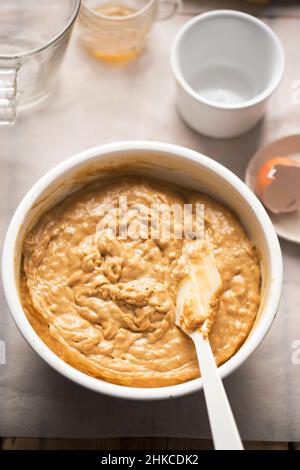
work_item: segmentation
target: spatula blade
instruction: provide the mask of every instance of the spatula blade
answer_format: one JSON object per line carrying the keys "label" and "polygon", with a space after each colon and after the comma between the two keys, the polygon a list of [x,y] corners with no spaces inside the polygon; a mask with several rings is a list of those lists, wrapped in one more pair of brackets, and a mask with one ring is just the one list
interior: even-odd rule
{"label": "spatula blade", "polygon": [[189,273],[181,282],[177,296],[175,313],[176,317],[176,324],[188,334],[197,329],[201,330],[203,334],[207,335],[210,329],[217,309],[222,288],[222,283],[220,275],[216,265],[215,259],[212,253],[206,252],[201,256],[199,254],[199,260],[190,262],[189,269]]}

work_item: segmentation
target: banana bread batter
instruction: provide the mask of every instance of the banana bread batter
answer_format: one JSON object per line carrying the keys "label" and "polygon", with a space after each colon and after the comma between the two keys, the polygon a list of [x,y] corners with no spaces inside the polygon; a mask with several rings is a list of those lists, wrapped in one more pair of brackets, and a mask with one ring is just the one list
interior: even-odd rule
{"label": "banana bread batter", "polygon": [[[140,203],[149,208],[153,203],[173,204],[202,203],[205,207],[205,246],[213,252],[222,281],[222,290],[209,337],[216,360],[219,365],[229,359],[243,343],[252,328],[260,303],[260,270],[256,251],[239,222],[232,212],[209,196],[135,176],[108,181],[105,185],[102,180],[82,189],[64,200],[43,215],[24,241],[21,286],[22,304],[33,327],[46,344],[63,360],[87,374],[117,384],[140,387],[160,387],[184,382],[200,376],[193,343],[173,322],[178,284],[185,272],[184,248],[190,239],[123,239],[112,235],[110,222],[118,213],[119,196],[126,196],[129,209]],[[103,215],[99,209],[104,202],[116,208]],[[105,216],[105,229],[99,231],[99,223],[103,221]]]}

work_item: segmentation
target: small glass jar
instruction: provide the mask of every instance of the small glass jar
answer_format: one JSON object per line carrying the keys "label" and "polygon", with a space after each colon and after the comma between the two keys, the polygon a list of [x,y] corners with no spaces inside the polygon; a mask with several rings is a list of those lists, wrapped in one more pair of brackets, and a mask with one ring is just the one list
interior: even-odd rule
{"label": "small glass jar", "polygon": [[[79,24],[81,35],[81,39],[85,47],[95,58],[112,62],[119,62],[133,59],[140,53],[144,46],[148,34],[152,26],[157,19],[166,19],[174,15],[181,3],[181,0],[83,0],[79,18]],[[159,13],[160,3],[164,4],[167,8],[168,12],[163,15],[159,18]]]}

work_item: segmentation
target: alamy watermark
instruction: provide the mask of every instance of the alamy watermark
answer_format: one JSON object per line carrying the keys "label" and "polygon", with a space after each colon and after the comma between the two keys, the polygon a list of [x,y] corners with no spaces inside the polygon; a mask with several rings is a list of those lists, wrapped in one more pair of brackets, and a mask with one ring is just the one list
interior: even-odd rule
{"label": "alamy watermark", "polygon": [[300,365],[300,339],[298,340],[294,340],[291,345],[292,350],[293,350],[292,354],[291,359],[293,365]]}
{"label": "alamy watermark", "polygon": [[5,365],[6,363],[6,345],[4,341],[2,340],[0,340],[0,365]]}
{"label": "alamy watermark", "polygon": [[299,105],[300,103],[300,80],[298,79],[297,79],[293,81],[291,85],[291,103],[295,105]]}
{"label": "alamy watermark", "polygon": [[111,236],[124,240],[130,239],[134,240],[143,239],[161,240],[180,239],[204,239],[204,204],[199,203],[191,204],[180,204],[152,203],[150,207],[142,203],[129,203],[126,196],[120,196],[116,205],[102,203],[97,209],[97,214],[101,219],[97,226],[97,234],[109,230]]}

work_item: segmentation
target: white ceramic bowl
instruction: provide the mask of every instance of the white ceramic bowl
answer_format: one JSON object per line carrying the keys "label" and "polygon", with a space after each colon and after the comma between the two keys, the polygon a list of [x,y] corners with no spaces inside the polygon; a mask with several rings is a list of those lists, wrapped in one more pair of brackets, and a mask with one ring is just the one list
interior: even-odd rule
{"label": "white ceramic bowl", "polygon": [[184,120],[195,130],[209,136],[219,138],[227,138],[234,137],[251,129],[263,117],[268,99],[280,83],[284,69],[284,54],[280,41],[273,31],[262,21],[250,15],[235,10],[218,10],[204,13],[190,20],[181,28],[174,41],[171,54],[171,63],[177,86],[177,103],[179,111]]}
{"label": "white ceramic bowl", "polygon": [[256,197],[238,177],[213,160],[189,149],[164,143],[131,141],[105,145],[85,151],[62,162],[41,178],[24,197],[16,211],[9,226],[4,244],[2,269],[4,290],[13,317],[20,331],[31,346],[46,362],[63,375],[77,383],[95,391],[118,397],[136,399],[161,399],[184,395],[202,388],[201,378],[177,385],[158,388],[133,388],[111,384],[84,374],[66,363],[52,352],[35,332],[28,321],[21,304],[18,289],[18,283],[23,239],[29,229],[33,226],[40,214],[81,185],[98,177],[107,177],[107,171],[121,171],[124,166],[132,166],[135,172],[156,177],[209,193],[233,209],[240,219],[261,255],[262,283],[262,299],[256,322],[248,338],[234,356],[219,368],[221,376],[225,377],[242,364],[261,342],[269,329],[276,313],[279,301],[282,281],[282,258],[277,236],[266,212]]}

